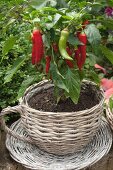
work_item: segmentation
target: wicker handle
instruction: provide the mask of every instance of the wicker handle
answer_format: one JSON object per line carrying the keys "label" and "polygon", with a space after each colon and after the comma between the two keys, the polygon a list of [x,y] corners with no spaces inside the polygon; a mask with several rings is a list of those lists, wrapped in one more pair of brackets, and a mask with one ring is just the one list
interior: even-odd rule
{"label": "wicker handle", "polygon": [[20,113],[22,116],[22,114],[24,110],[24,106],[22,105],[16,105],[18,106],[10,107],[10,106],[2,110],[0,114],[2,126],[3,130],[7,133],[18,139],[22,140],[26,142],[33,143],[32,140],[22,136],[16,133],[14,133],[16,132],[12,130],[6,125],[5,121],[4,116],[11,113]]}

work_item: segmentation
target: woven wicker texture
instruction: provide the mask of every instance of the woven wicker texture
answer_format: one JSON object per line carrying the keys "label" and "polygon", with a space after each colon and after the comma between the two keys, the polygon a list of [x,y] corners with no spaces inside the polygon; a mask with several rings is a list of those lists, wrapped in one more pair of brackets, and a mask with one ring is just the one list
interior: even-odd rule
{"label": "woven wicker texture", "polygon": [[34,109],[29,106],[29,99],[34,95],[41,92],[44,89],[52,88],[53,86],[50,82],[46,81],[44,81],[32,86],[27,89],[24,96],[21,104],[27,106],[27,107],[22,116],[22,121],[28,132],[31,137],[38,146],[45,151],[55,154],[59,155],[63,155],[74,152],[81,149],[84,146],[90,141],[98,129],[100,122],[101,113],[103,112],[103,91],[99,90],[97,90],[96,86],[92,82],[84,81],[83,85],[84,89],[85,90],[89,84],[92,86],[92,89],[97,96],[100,102],[95,106],[90,109],[85,110],[76,112],[59,112],[61,113],[39,111]]}
{"label": "woven wicker texture", "polygon": [[[87,85],[90,85],[100,102],[96,105],[90,109],[85,110],[76,112],[47,112],[36,110],[32,108],[28,105],[29,99],[31,98],[38,93],[40,93],[44,89],[53,88],[53,84],[52,83],[45,80],[39,83],[29,87],[26,91],[24,97],[22,98],[19,106],[11,107],[9,107],[5,109],[1,112],[1,116],[3,116],[10,113],[19,112],[21,115],[21,119],[23,124],[31,139],[27,140],[32,143],[36,144],[39,148],[50,153],[52,153],[58,155],[65,155],[69,153],[73,153],[80,150],[90,141],[97,131],[99,127],[100,123],[100,121],[103,111],[103,101],[104,103],[103,91],[98,89],[94,83],[88,81],[84,81],[83,83],[84,91],[87,87]],[[26,140],[27,139],[21,137],[11,130],[5,125],[4,119],[2,119],[4,126],[4,127],[7,132],[20,139]]]}
{"label": "woven wicker texture", "polygon": [[106,109],[106,117],[109,123],[112,130],[113,130],[113,114],[108,106]]}
{"label": "woven wicker texture", "polygon": [[[9,151],[12,158],[16,161],[20,163],[24,166],[33,170],[33,169],[38,170],[79,170],[95,163],[99,160],[106,154],[108,153],[111,147],[112,143],[112,134],[109,126],[107,122],[104,120],[105,121],[101,121],[101,124],[99,129],[95,136],[93,137],[92,141],[79,152],[72,154],[71,154],[64,156],[56,156],[52,154],[48,154],[47,152],[44,152],[39,149],[36,146],[18,139],[8,134],[7,135],[6,142],[6,146]],[[11,127],[11,129],[15,131],[17,133],[27,138],[29,138],[28,134],[22,124],[21,121],[16,121]]]}

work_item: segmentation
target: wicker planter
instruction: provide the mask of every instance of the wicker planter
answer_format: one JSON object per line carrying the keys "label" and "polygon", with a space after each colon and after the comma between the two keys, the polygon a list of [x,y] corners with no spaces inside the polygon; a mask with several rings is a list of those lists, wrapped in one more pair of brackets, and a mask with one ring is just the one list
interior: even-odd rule
{"label": "wicker planter", "polygon": [[106,109],[106,117],[112,130],[113,130],[113,114],[108,106]]}
{"label": "wicker planter", "polygon": [[31,99],[32,98],[34,94],[39,93],[44,89],[53,88],[53,84],[52,83],[45,80],[39,83],[29,87],[26,91],[24,96],[21,100],[19,106],[11,107],[9,107],[3,110],[1,114],[2,116],[6,114],[8,114],[12,112],[19,112],[21,115],[21,119],[22,123],[26,129],[27,132],[31,138],[31,141],[29,138],[29,140],[18,135],[7,127],[5,124],[4,119],[2,119],[6,131],[14,136],[23,140],[25,140],[35,144],[41,149],[50,153],[56,154],[59,155],[63,155],[76,152],[88,144],[97,131],[99,127],[101,122],[101,118],[103,111],[103,105],[104,99],[102,90],[97,90],[96,86],[94,83],[86,81],[83,82],[84,87],[84,91],[88,83],[89,84],[93,87],[93,88],[99,100],[99,103],[90,109],[85,110],[76,112],[47,112],[36,110],[32,108],[28,105],[29,99]]}
{"label": "wicker planter", "polygon": [[[89,170],[91,168],[85,168],[91,166],[98,161],[104,156],[108,153],[112,145],[112,134],[108,122],[103,119],[102,118],[101,123],[101,124],[98,131],[97,130],[96,134],[88,144],[79,152],[73,153],[75,154],[70,154],[62,156],[58,156],[44,152],[34,145],[31,144],[26,142],[21,141],[8,134],[7,133],[6,142],[6,146],[9,151],[11,157],[16,161],[20,163],[24,166],[30,169],[35,170],[80,170],[84,168],[84,170]],[[14,131],[24,137],[29,138],[29,134],[28,134],[23,126],[20,121],[16,121],[11,127],[11,130]],[[93,169],[98,169],[97,166]],[[101,169],[102,170],[102,166],[99,166]]]}

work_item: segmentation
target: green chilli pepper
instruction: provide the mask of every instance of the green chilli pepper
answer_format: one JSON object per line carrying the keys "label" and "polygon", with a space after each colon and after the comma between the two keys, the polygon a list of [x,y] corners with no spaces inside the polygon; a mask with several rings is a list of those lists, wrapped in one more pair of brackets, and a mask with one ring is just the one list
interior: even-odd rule
{"label": "green chilli pepper", "polygon": [[68,54],[66,50],[67,43],[66,45],[69,34],[69,31],[66,29],[65,29],[61,31],[61,35],[59,40],[59,44],[57,45],[59,45],[59,49],[60,53],[63,58],[64,59],[73,60]]}

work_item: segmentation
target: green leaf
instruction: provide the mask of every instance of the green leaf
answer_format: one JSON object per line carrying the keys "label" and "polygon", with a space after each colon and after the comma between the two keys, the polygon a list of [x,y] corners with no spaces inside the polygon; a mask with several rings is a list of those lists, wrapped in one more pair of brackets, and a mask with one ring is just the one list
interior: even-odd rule
{"label": "green leaf", "polygon": [[57,0],[57,6],[60,8],[67,8],[68,6],[65,0]]}
{"label": "green leaf", "polygon": [[14,63],[11,68],[7,71],[5,76],[4,79],[4,83],[10,82],[13,76],[21,66],[24,62],[24,59],[25,61],[26,57],[19,57]]}
{"label": "green leaf", "polygon": [[46,23],[46,27],[48,31],[49,30],[53,28],[54,24],[53,22],[49,23]]}
{"label": "green leaf", "polygon": [[100,48],[102,52],[109,61],[113,64],[113,51],[112,51],[105,46],[101,45],[100,44]]}
{"label": "green leaf", "polygon": [[74,103],[77,103],[79,98],[81,86],[80,83],[80,78],[77,70],[72,70],[68,69],[66,75],[65,80],[65,84],[68,89],[69,89],[69,94],[68,92],[69,96]]}
{"label": "green leaf", "polygon": [[68,40],[68,41],[71,45],[76,46],[81,43],[80,42],[73,34],[70,34]]}
{"label": "green leaf", "polygon": [[72,17],[62,14],[62,18],[66,20],[72,20]]}
{"label": "green leaf", "polygon": [[95,12],[95,14],[99,13],[99,12],[103,7],[104,9],[104,4],[100,2],[94,2],[93,4],[92,2],[92,6],[91,4],[92,8],[91,10],[94,15]]}
{"label": "green leaf", "polygon": [[89,24],[84,31],[85,31],[85,32],[87,36],[88,40],[92,46],[98,46],[101,40],[101,36],[99,32],[99,31],[94,24]]}
{"label": "green leaf", "polygon": [[113,7],[113,0],[109,0],[108,2],[109,6]]}
{"label": "green leaf", "polygon": [[11,18],[7,24],[6,27],[15,22],[17,20],[13,18]]}
{"label": "green leaf", "polygon": [[50,5],[54,7],[56,4],[56,0],[31,0],[30,5],[34,8],[39,10],[40,9],[44,7],[46,7],[47,3],[51,4]]}
{"label": "green leaf", "polygon": [[56,6],[57,3],[56,0],[49,0],[49,2],[52,7]]}
{"label": "green leaf", "polygon": [[58,10],[56,8],[50,7],[45,7],[44,6],[43,11],[55,13],[58,13]]}
{"label": "green leaf", "polygon": [[100,79],[98,75],[98,73],[97,75],[94,71],[90,71],[90,74],[93,79],[95,83],[99,85],[100,83]]}
{"label": "green leaf", "polygon": [[53,63],[51,63],[51,66],[55,68],[53,69],[56,73],[57,75],[63,79],[65,79],[63,75],[62,77],[62,74],[59,72],[57,64],[55,60],[55,56],[53,50],[52,48],[52,51]]}
{"label": "green leaf", "polygon": [[31,0],[30,4],[33,8],[38,9],[39,9],[46,6],[46,5],[48,1],[49,0]]}
{"label": "green leaf", "polygon": [[61,15],[60,14],[56,14],[54,17],[54,22],[53,20],[54,24],[54,25],[58,22],[61,17]]}
{"label": "green leaf", "polygon": [[57,67],[54,63],[51,63],[50,70],[50,72],[56,81],[57,77],[60,77],[64,79],[64,78],[59,71]]}
{"label": "green leaf", "polygon": [[113,20],[111,19],[104,19],[106,20],[102,20],[101,22],[106,28],[113,29]]}
{"label": "green leaf", "polygon": [[10,36],[5,42],[3,48],[2,47],[2,52],[3,56],[7,54],[9,51],[10,50],[12,49],[16,41],[16,37],[12,36]]}
{"label": "green leaf", "polygon": [[39,18],[35,18],[32,20],[34,24],[36,21],[36,23],[40,22],[40,19]]}
{"label": "green leaf", "polygon": [[24,0],[15,0],[11,2],[15,5],[18,5],[24,2],[22,1]]}
{"label": "green leaf", "polygon": [[36,76],[35,74],[34,76],[30,76],[25,79],[22,83],[18,93],[17,99],[18,99],[23,96],[24,93],[26,89],[27,88],[36,81],[37,81],[41,78],[40,77],[39,75]]}
{"label": "green leaf", "polygon": [[96,63],[96,57],[93,53],[89,52],[90,53],[87,53],[88,58],[85,60],[87,60],[89,65],[92,66],[94,66]]}
{"label": "green leaf", "polygon": [[[64,13],[59,10],[55,9],[57,8],[49,7],[44,7],[43,10],[44,11],[56,14],[64,15]],[[72,19],[72,18],[71,17],[71,19]]]}
{"label": "green leaf", "polygon": [[69,91],[65,84],[65,80],[63,76],[61,74],[57,68],[57,66],[55,64],[51,63],[50,72],[52,76],[55,86],[56,86],[66,91],[66,92],[70,92]]}
{"label": "green leaf", "polygon": [[43,37],[43,41],[45,45],[45,47],[50,48],[51,43],[50,40],[50,34],[49,33],[47,34],[43,34],[42,39]]}
{"label": "green leaf", "polygon": [[86,71],[84,70],[80,71],[79,72],[79,76],[81,82],[86,76]]}
{"label": "green leaf", "polygon": [[53,80],[55,85],[61,89],[65,90],[68,94],[69,92],[69,91],[65,84],[65,81],[62,79],[60,78],[62,77],[56,76],[56,79]]}

